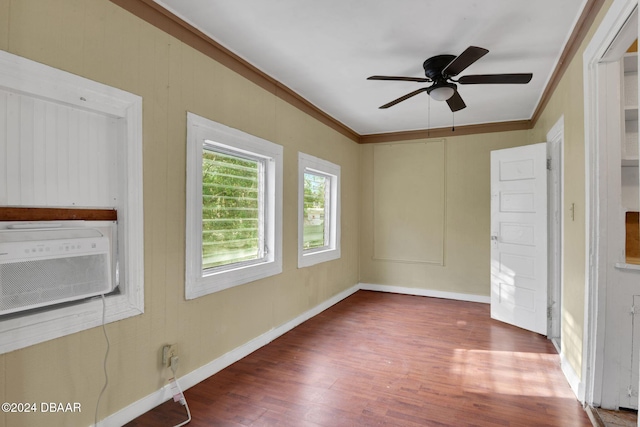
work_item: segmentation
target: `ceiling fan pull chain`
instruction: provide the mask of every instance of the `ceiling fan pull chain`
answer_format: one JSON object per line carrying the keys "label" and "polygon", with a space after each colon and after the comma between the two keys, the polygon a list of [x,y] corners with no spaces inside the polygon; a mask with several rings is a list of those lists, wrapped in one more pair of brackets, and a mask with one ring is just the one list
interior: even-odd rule
{"label": "ceiling fan pull chain", "polygon": [[428,113],[427,130],[427,138],[431,137],[430,136],[430,101],[431,97],[429,95],[428,98]]}
{"label": "ceiling fan pull chain", "polygon": [[452,112],[452,132],[455,132],[455,114],[456,113]]}

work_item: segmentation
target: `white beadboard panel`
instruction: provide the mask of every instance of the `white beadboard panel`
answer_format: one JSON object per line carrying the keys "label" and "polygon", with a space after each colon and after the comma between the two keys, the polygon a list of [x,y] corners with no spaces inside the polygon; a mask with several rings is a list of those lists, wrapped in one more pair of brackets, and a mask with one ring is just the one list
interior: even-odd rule
{"label": "white beadboard panel", "polygon": [[19,199],[20,188],[15,183],[11,184],[11,177],[17,177],[20,173],[20,163],[14,160],[20,158],[20,146],[18,143],[8,144],[8,141],[19,141],[19,129],[16,125],[19,121],[19,109],[18,98],[8,93],[6,115],[7,119],[6,140],[2,141],[3,147],[5,147],[6,155],[5,163],[6,177],[4,184],[6,186],[7,200],[0,200],[0,204],[8,205],[10,200],[14,200]]}
{"label": "white beadboard panel", "polygon": [[[8,136],[7,131],[8,133],[7,122],[8,122],[7,105],[8,100],[7,93],[8,92],[0,91],[0,136],[1,140],[5,140]],[[5,165],[7,165],[7,155],[6,144],[2,144],[0,147],[0,163],[3,167],[0,170],[0,182],[7,182],[7,169]],[[7,190],[7,185],[0,185],[0,201],[6,200],[8,199]]]}
{"label": "white beadboard panel", "polygon": [[47,114],[46,110],[47,104],[42,102],[36,102],[33,106],[34,113],[32,117],[41,117],[45,120],[34,122],[32,138],[33,144],[33,164],[36,165],[33,169],[33,196],[34,200],[41,200],[46,199],[46,152],[45,148],[46,140],[46,131],[45,127]]}
{"label": "white beadboard panel", "polygon": [[56,124],[59,117],[56,107],[50,103],[46,105],[47,110],[45,124],[45,129],[44,136],[45,140],[44,147],[44,167],[46,176],[55,176],[56,179],[46,180],[44,188],[47,205],[53,204],[55,200],[58,200],[59,194],[59,187],[66,185],[66,182],[61,183],[59,180],[58,167],[57,128]]}
{"label": "white beadboard panel", "polygon": [[[61,201],[60,203],[66,206],[70,198],[67,191],[70,187],[69,179],[70,171],[69,144],[67,143],[60,145],[51,143],[51,146],[56,145],[56,160],[51,167],[56,174],[56,178],[51,185],[55,190],[55,199]],[[54,126],[55,137],[53,137],[55,141],[69,141],[69,130],[68,126]],[[69,119],[69,110],[63,110],[61,111],[56,111],[56,123],[68,123]]]}
{"label": "white beadboard panel", "polygon": [[18,195],[21,199],[9,202],[9,204],[34,205],[34,180],[33,176],[35,167],[34,144],[34,136],[33,132],[34,126],[34,98],[29,97],[25,97],[15,94],[18,101],[18,120],[14,123],[10,123],[10,126],[16,126],[18,137],[15,141],[6,141],[11,144],[18,144],[16,152],[19,153],[17,158],[8,158],[7,161],[19,164],[18,176],[14,177],[10,176],[7,182],[8,185],[12,185],[19,189]]}
{"label": "white beadboard panel", "polygon": [[119,121],[112,116],[4,89],[0,89],[0,165],[4,179],[0,181],[0,204],[14,206],[99,207],[115,207],[117,203],[118,177],[116,159]]}

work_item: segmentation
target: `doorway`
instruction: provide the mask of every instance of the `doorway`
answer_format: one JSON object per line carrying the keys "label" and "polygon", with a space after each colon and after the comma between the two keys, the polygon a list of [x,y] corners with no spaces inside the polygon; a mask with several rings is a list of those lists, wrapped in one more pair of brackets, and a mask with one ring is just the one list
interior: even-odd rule
{"label": "doorway", "polygon": [[548,142],[500,150],[491,151],[491,315],[495,319],[546,335],[552,342],[561,356],[562,240],[563,161],[564,119],[562,116],[547,135]]}
{"label": "doorway", "polygon": [[[624,229],[625,205],[623,183],[626,173],[622,153],[625,142],[638,149],[637,119],[637,76],[634,90],[636,131],[625,138],[625,114],[621,100],[624,83],[623,62],[628,48],[638,36],[637,0],[615,0],[584,53],[587,223],[586,237],[587,279],[582,374],[585,404],[609,409],[638,408],[637,352],[634,340],[635,294],[640,294],[640,268],[629,266],[625,260]],[[638,60],[635,54],[631,62],[637,71]],[[640,194],[637,177],[635,195]]]}

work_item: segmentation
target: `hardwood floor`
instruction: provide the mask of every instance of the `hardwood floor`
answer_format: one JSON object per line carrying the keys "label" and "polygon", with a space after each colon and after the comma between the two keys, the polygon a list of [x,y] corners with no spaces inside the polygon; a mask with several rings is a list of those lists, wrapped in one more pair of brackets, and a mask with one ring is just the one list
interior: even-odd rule
{"label": "hardwood floor", "polygon": [[[327,426],[556,426],[560,427],[591,426],[588,416],[574,396],[559,367],[559,357],[550,341],[544,337],[490,319],[489,305],[422,297],[364,291],[360,291],[262,348],[185,392],[193,418],[189,426]],[[184,408],[170,401],[129,423],[129,427],[170,426],[186,420]]]}

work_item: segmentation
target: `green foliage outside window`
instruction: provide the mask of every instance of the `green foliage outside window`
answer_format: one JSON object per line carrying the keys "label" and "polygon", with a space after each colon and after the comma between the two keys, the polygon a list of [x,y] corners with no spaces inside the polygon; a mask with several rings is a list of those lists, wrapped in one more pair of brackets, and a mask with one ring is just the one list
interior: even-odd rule
{"label": "green foliage outside window", "polygon": [[260,207],[260,161],[208,150],[203,150],[202,178],[203,182],[202,189],[203,204],[202,217],[202,263],[204,269],[261,258],[260,241],[261,216]]}
{"label": "green foliage outside window", "polygon": [[326,246],[327,242],[327,232],[325,224],[326,198],[328,190],[328,178],[324,176],[308,173],[304,173],[303,235],[303,249],[312,249]]}

